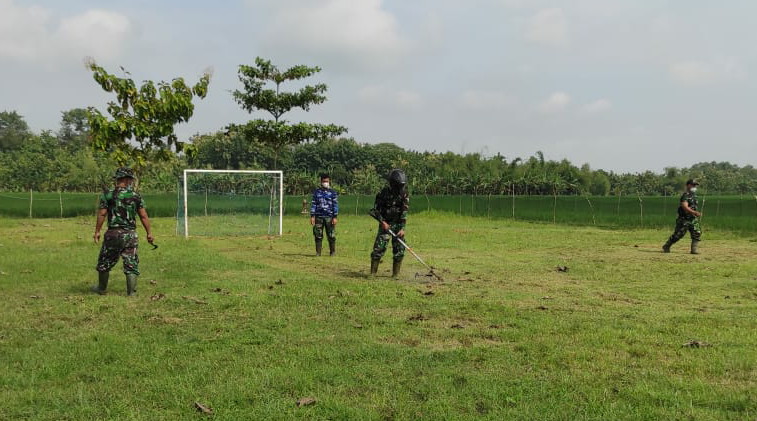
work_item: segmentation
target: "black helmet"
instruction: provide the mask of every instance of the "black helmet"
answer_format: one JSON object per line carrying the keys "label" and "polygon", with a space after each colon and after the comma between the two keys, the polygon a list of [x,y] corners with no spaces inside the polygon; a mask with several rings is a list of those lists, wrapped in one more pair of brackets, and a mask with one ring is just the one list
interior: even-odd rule
{"label": "black helmet", "polygon": [[390,186],[396,190],[401,190],[407,183],[407,177],[404,171],[400,169],[393,169],[390,173],[388,178]]}
{"label": "black helmet", "polygon": [[687,179],[686,185],[690,185],[697,186],[699,185],[699,183],[697,179],[689,179],[688,181]]}
{"label": "black helmet", "polygon": [[116,179],[125,178],[129,178],[134,179],[134,173],[132,169],[127,167],[121,167],[116,170],[113,178]]}

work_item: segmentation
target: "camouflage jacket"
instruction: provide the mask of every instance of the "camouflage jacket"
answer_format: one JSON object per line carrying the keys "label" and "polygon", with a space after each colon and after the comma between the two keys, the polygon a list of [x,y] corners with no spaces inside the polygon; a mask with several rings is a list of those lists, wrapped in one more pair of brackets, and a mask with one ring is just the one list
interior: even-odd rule
{"label": "camouflage jacket", "polygon": [[104,193],[100,196],[99,205],[99,209],[107,209],[108,221],[108,229],[118,228],[132,230],[136,229],[136,225],[137,211],[145,207],[145,203],[139,194],[135,192],[130,188],[118,188]]}
{"label": "camouflage jacket", "polygon": [[682,194],[682,195],[679,201],[678,213],[678,217],[688,220],[692,220],[695,219],[695,216],[685,211],[682,205],[683,202],[687,202],[690,209],[694,210],[698,210],[698,203],[696,193],[687,191]]}
{"label": "camouflage jacket", "polygon": [[338,216],[339,209],[338,202],[338,192],[332,189],[317,188],[313,193],[310,210],[310,216],[329,218],[333,218]]}
{"label": "camouflage jacket", "polygon": [[391,224],[398,224],[405,225],[409,209],[409,196],[406,189],[399,193],[394,192],[391,188],[387,186],[378,193],[375,199],[374,208],[381,216],[383,220]]}

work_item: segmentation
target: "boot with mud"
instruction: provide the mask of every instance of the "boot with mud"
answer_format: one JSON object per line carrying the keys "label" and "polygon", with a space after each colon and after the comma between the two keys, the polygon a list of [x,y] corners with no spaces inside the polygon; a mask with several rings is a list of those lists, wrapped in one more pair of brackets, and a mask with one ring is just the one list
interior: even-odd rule
{"label": "boot with mud", "polygon": [[322,239],[316,239],[315,242],[316,252],[316,256],[321,256],[322,250]]}
{"label": "boot with mud", "polygon": [[135,296],[137,292],[137,283],[138,275],[134,274],[127,274],[126,276],[127,292],[127,296]]}
{"label": "boot with mud", "polygon": [[373,259],[371,260],[371,264],[370,271],[371,275],[376,275],[378,271],[379,263],[380,265],[380,260]]}
{"label": "boot with mud", "polygon": [[699,241],[695,240],[694,239],[691,243],[691,248],[690,253],[693,254],[700,254],[698,250]]}
{"label": "boot with mud", "polygon": [[329,239],[329,245],[330,255],[331,257],[335,256],[336,252],[336,239]]}
{"label": "boot with mud", "polygon": [[100,295],[105,295],[107,289],[109,277],[109,272],[98,272],[98,286],[91,286],[91,291]]}
{"label": "boot with mud", "polygon": [[393,264],[392,272],[392,276],[393,278],[397,278],[399,275],[401,270],[402,262],[403,261],[394,261]]}
{"label": "boot with mud", "polygon": [[670,253],[672,244],[673,244],[669,239],[662,247],[663,254],[664,253]]}

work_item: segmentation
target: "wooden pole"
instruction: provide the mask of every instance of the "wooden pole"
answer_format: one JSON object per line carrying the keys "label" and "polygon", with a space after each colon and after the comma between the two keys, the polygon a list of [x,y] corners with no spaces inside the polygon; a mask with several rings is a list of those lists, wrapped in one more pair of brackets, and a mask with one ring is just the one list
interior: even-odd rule
{"label": "wooden pole", "polygon": [[31,219],[33,216],[33,190],[34,189],[30,188],[30,192],[29,211],[29,218]]}
{"label": "wooden pole", "polygon": [[62,193],[60,189],[59,191],[59,195],[60,213],[60,217],[62,220],[63,216],[63,206]]}
{"label": "wooden pole", "polygon": [[515,219],[515,196],[514,183],[511,183],[512,202],[512,218]]}

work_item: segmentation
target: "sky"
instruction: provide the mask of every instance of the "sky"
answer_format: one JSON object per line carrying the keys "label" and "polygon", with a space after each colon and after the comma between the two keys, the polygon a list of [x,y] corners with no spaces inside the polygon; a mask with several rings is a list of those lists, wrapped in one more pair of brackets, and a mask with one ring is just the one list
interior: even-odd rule
{"label": "sky", "polygon": [[755,70],[757,66],[756,30],[757,2],[749,0],[551,0],[230,0],[226,1],[134,0],[0,0],[0,110],[17,110],[35,131],[58,129],[61,110],[91,106],[104,109],[110,97],[95,84],[83,63],[88,56],[115,74],[123,65],[136,80],[169,80],[180,75],[192,83],[207,69],[214,71],[209,96],[196,104],[194,118],[176,128],[180,138],[218,130],[227,125],[267,116],[261,113],[248,114],[233,101],[230,92],[240,87],[236,74],[239,64],[252,64],[257,55],[271,60],[281,68],[299,64],[320,66],[323,70],[308,82],[328,84],[328,101],[306,112],[292,112],[284,117],[290,121],[333,123],[348,127],[347,135],[362,143],[392,142],[409,149],[526,157],[542,150],[547,159],[568,159],[577,164],[621,172],[659,171],[668,166],[685,166],[704,161],[728,161],[742,165],[757,165]]}

